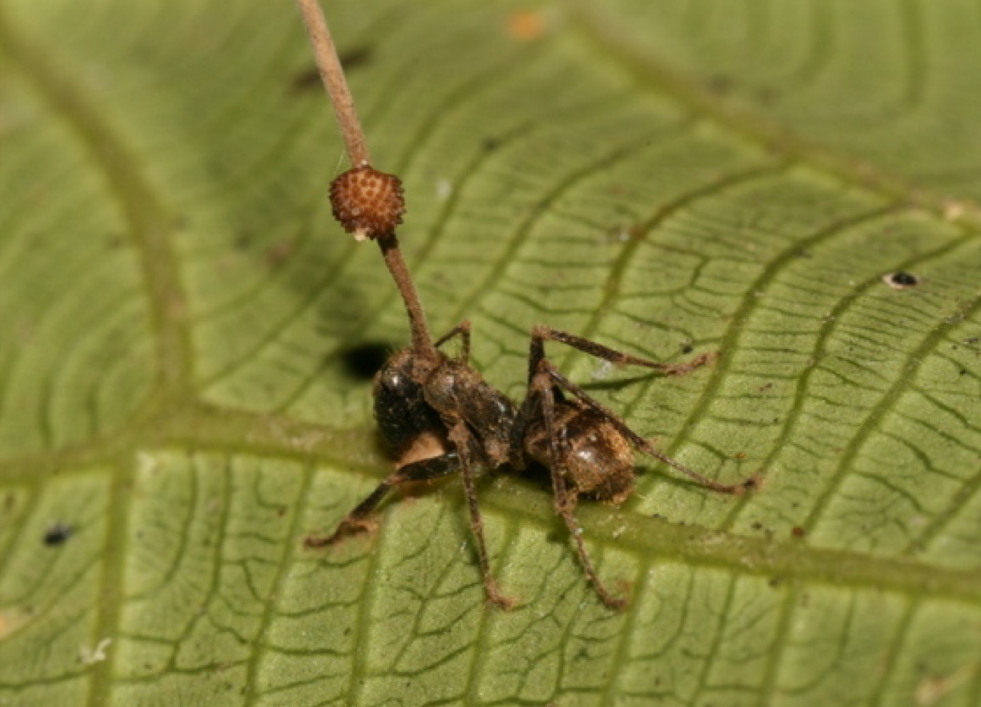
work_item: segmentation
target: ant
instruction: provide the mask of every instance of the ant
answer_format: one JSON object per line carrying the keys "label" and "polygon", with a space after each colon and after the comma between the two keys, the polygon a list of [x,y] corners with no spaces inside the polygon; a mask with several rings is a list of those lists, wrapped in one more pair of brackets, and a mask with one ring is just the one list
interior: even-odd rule
{"label": "ant", "polygon": [[[349,514],[330,537],[307,539],[307,547],[323,547],[374,527],[371,514],[393,488],[409,482],[427,481],[459,472],[462,478],[487,598],[504,609],[514,605],[499,589],[490,567],[475,487],[477,468],[523,470],[534,462],[549,468],[556,509],[572,536],[585,575],[604,604],[617,611],[626,607],[626,600],[613,595],[600,580],[587,553],[573,513],[581,496],[620,504],[632,494],[634,485],[634,447],[676,468],[706,488],[729,494],[743,493],[749,484],[725,485],[705,477],[662,454],[630,429],[624,421],[560,373],[545,355],[545,342],[558,342],[614,364],[642,366],[675,376],[706,363],[707,356],[683,366],[658,363],[626,354],[581,337],[540,325],[532,329],[526,396],[520,406],[486,382],[469,362],[470,322],[463,322],[434,342],[430,336],[421,304],[401,255],[393,226],[402,219],[401,188],[398,178],[380,172],[365,164],[341,174],[330,187],[334,215],[346,230],[377,240],[409,314],[412,344],[391,356],[374,379],[374,413],[382,436],[396,459],[396,469]],[[462,341],[459,355],[450,357],[441,348],[457,336]]]}
{"label": "ant", "polygon": [[[307,548],[325,547],[374,527],[373,513],[392,489],[409,482],[428,481],[460,472],[487,599],[501,608],[511,608],[516,602],[502,593],[491,570],[475,486],[477,469],[521,471],[536,463],[549,469],[555,509],[571,534],[585,576],[602,602],[612,610],[623,610],[628,601],[611,593],[597,575],[585,547],[574,514],[580,497],[622,504],[634,490],[634,448],[677,469],[705,488],[728,494],[740,494],[755,485],[755,478],[731,486],[709,479],[657,451],[617,416],[560,373],[545,355],[546,342],[561,343],[612,364],[641,366],[670,375],[684,374],[711,359],[705,355],[688,364],[670,365],[635,357],[581,337],[541,325],[532,328],[526,395],[520,406],[486,382],[469,361],[471,326],[465,320],[435,342],[394,232],[405,210],[400,179],[372,168],[347,88],[326,27],[318,8],[309,10],[310,0],[298,0],[354,166],[331,183],[330,196],[334,217],[358,240],[376,240],[407,310],[412,343],[390,357],[373,379],[374,413],[382,437],[396,460],[396,470],[350,512],[330,536],[306,538]],[[459,354],[451,357],[441,348],[457,336],[461,344]],[[327,41],[329,52],[320,52]]]}

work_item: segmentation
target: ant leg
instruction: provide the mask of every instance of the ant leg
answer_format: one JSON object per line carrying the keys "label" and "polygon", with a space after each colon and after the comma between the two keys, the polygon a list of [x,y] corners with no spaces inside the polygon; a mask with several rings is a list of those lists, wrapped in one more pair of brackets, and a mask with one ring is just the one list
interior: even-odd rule
{"label": "ant leg", "polygon": [[546,371],[535,376],[532,395],[541,397],[544,422],[549,448],[550,462],[549,466],[553,489],[555,510],[562,518],[575,543],[580,563],[588,580],[603,603],[612,610],[621,611],[629,604],[626,599],[616,597],[609,592],[599,578],[590,560],[581,535],[581,531],[575,519],[574,513],[578,500],[577,494],[567,486],[562,463],[564,456],[557,433],[554,413],[555,405],[552,381]]}
{"label": "ant leg", "polygon": [[631,430],[621,418],[595,400],[584,391],[565,377],[548,361],[544,359],[539,362],[539,367],[552,381],[603,416],[622,434],[640,450],[685,474],[702,486],[723,493],[739,495],[756,486],[756,477],[751,477],[743,482],[735,484],[723,484],[700,474],[658,451],[643,438]]}
{"label": "ant leg", "polygon": [[458,455],[453,451],[442,455],[404,465],[380,483],[378,487],[355,507],[344,519],[333,533],[327,537],[307,537],[304,542],[307,548],[313,549],[332,545],[347,537],[371,530],[376,523],[369,517],[392,488],[404,483],[431,480],[457,472],[460,468]]}
{"label": "ant leg", "polygon": [[529,376],[533,376],[537,369],[537,361],[544,358],[544,341],[557,341],[595,357],[608,361],[617,365],[637,365],[660,371],[667,375],[681,375],[692,371],[708,363],[715,357],[711,354],[704,354],[685,364],[669,364],[656,362],[627,354],[610,348],[588,339],[542,325],[536,325],[532,332],[532,352]]}
{"label": "ant leg", "polygon": [[464,320],[436,341],[434,345],[437,348],[459,334],[462,340],[462,346],[459,361],[467,362],[469,359],[471,332],[471,326],[469,321]]}
{"label": "ant leg", "polygon": [[483,522],[476,498],[474,472],[469,453],[470,435],[465,422],[461,420],[454,424],[449,433],[449,439],[454,444],[459,457],[461,470],[472,530],[476,540],[478,556],[485,591],[490,602],[505,610],[513,608],[516,602],[502,594],[491,571],[483,529]]}
{"label": "ant leg", "polygon": [[526,468],[525,442],[529,426],[533,420],[539,404],[539,396],[534,395],[529,385],[529,391],[517,412],[514,418],[508,442],[508,464],[516,471],[520,471]]}

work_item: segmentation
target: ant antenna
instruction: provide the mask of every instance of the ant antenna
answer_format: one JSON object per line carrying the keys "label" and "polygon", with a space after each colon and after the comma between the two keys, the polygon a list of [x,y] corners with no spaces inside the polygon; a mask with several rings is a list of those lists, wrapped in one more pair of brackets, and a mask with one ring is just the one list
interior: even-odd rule
{"label": "ant antenna", "polygon": [[385,262],[402,297],[409,319],[413,349],[432,359],[438,358],[428,327],[424,311],[398,243],[395,230],[405,212],[405,206],[401,181],[397,176],[380,172],[371,166],[366,141],[349,87],[324,15],[317,0],[296,0],[307,31],[321,78],[332,104],[352,167],[331,183],[330,196],[334,216],[346,231],[353,234],[356,240],[377,240]]}

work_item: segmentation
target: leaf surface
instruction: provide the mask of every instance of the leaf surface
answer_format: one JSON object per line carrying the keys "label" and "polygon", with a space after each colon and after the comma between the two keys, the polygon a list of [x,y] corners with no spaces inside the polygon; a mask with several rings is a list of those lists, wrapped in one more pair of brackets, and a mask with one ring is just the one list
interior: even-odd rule
{"label": "leaf surface", "polygon": [[759,474],[761,489],[740,499],[711,494],[650,459],[638,459],[638,493],[620,508],[584,502],[577,515],[603,581],[633,597],[626,613],[608,612],[586,583],[545,486],[507,473],[483,479],[479,491],[496,575],[521,606],[508,614],[486,607],[459,482],[414,490],[384,507],[377,532],[321,553],[303,549],[306,535],[329,530],[390,471],[371,421],[371,373],[387,351],[407,342],[405,313],[375,250],[340,233],[325,198],[326,183],[344,166],[340,142],[292,2],[0,2],[0,534],[0,705],[381,705],[479,704],[972,705],[981,700],[981,405],[979,170],[976,7],[965,2],[697,3],[663,0],[326,3],[378,168],[403,175],[410,209],[400,236],[435,332],[471,320],[474,362],[490,382],[518,400],[523,396],[529,329],[540,322],[643,356],[673,362],[719,352],[713,364],[673,379],[614,369],[553,344],[552,360],[671,457],[726,483]]}

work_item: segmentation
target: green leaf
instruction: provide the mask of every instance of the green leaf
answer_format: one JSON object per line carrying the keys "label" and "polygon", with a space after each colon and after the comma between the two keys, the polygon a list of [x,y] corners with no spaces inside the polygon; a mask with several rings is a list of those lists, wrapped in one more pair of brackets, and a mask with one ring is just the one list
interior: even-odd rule
{"label": "green leaf", "polygon": [[405,313],[374,247],[356,244],[332,222],[325,185],[343,167],[342,148],[293,3],[3,0],[0,4],[0,656],[0,705],[54,705],[793,704],[970,705],[981,699],[981,288],[977,9],[963,1],[732,3],[620,0],[529,3],[371,0],[326,3],[378,168],[403,175],[410,206],[401,238],[435,332],[472,320],[475,364],[497,388],[522,397],[530,327],[542,322],[636,354],[674,362],[720,351],[714,364],[674,379],[613,370],[555,345],[552,360],[673,458],[726,483],[759,473],[762,488],[740,499],[710,493],[650,459],[638,459],[638,492],[621,508],[586,502],[578,509],[585,539],[604,582],[633,596],[626,613],[607,611],[586,583],[546,487],[508,474],[485,478],[479,490],[496,576],[521,607],[508,613],[486,607],[461,489],[455,478],[387,503],[376,533],[318,553],[303,548],[308,534],[329,531],[392,467],[379,449],[371,415],[371,359],[407,341]]}

